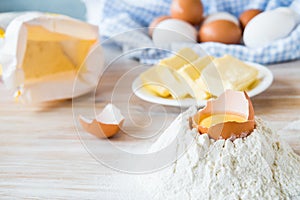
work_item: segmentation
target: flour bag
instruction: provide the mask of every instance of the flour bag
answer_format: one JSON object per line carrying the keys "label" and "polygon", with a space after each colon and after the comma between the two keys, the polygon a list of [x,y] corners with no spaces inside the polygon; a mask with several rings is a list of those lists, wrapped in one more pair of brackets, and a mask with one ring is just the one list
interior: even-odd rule
{"label": "flour bag", "polygon": [[[18,98],[21,102],[28,103],[37,103],[70,98],[78,96],[93,90],[97,85],[98,81],[98,77],[104,65],[104,59],[102,49],[99,43],[98,27],[63,15],[49,14],[34,12],[30,12],[18,16],[10,22],[6,29],[4,41],[0,53],[0,60],[3,70],[2,79],[5,84]],[[73,88],[76,80],[76,89]]]}

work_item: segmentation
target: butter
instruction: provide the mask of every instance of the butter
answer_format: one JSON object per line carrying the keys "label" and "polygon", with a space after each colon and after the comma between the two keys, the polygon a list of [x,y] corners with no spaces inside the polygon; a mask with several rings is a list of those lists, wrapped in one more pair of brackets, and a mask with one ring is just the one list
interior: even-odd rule
{"label": "butter", "polygon": [[212,63],[207,66],[202,72],[201,76],[196,82],[202,86],[205,90],[215,96],[218,96],[227,89],[230,89],[238,91],[242,91],[246,90],[251,84],[257,80],[258,70],[233,57],[229,55],[222,56],[224,57],[214,59]]}
{"label": "butter", "polygon": [[233,121],[234,122],[245,122],[248,120],[243,117],[238,115],[226,113],[227,114],[219,114],[211,115],[205,118],[199,122],[199,125],[204,127],[208,128],[217,124]]}
{"label": "butter", "polygon": [[145,87],[158,95],[162,97],[167,97],[171,95],[174,98],[183,98],[187,96],[190,96],[197,100],[205,100],[213,97],[217,97],[228,89],[239,91],[244,91],[250,89],[257,84],[258,70],[229,55],[226,55],[221,58],[215,58],[211,56],[205,56],[200,58],[191,48],[185,48],[180,50],[177,55],[161,60],[159,64],[141,75],[141,77]]}
{"label": "butter", "polygon": [[217,67],[219,72],[221,75],[223,80],[227,83],[230,88],[226,88],[228,89],[232,89],[241,91],[246,90],[249,85],[250,85],[257,79],[258,71],[257,69],[250,66],[240,60],[229,55],[226,55],[221,58],[218,58],[213,61]]}
{"label": "butter", "polygon": [[141,74],[140,77],[143,83],[143,86],[147,89],[162,97],[166,97],[170,96],[170,93],[168,89],[162,86],[163,84],[163,82],[157,74],[157,68],[158,66],[154,67],[149,68],[147,71],[146,71]]}
{"label": "butter", "polygon": [[212,62],[213,57],[209,56],[205,56],[201,58],[199,58],[191,63],[185,65],[176,71],[178,72],[180,76],[182,76],[190,88],[191,90],[190,95],[198,100],[204,100],[210,97],[209,93],[208,93],[201,87],[202,86],[195,81],[200,77],[200,76],[203,69],[211,62]]}
{"label": "butter", "polygon": [[26,49],[22,65],[23,71],[24,69],[25,80],[33,79],[68,71],[74,71],[78,70],[86,57],[88,52],[90,48],[95,42],[95,40],[81,40],[77,38],[70,36],[65,35],[51,32],[39,26],[26,25],[28,33],[27,40]]}
{"label": "butter", "polygon": [[185,48],[183,49],[182,49],[175,55],[169,58],[164,59],[159,62],[159,65],[164,65],[169,67],[175,70],[177,70],[183,66],[190,63],[191,62],[199,58],[198,54],[193,51],[193,50],[189,48]]}
{"label": "butter", "polygon": [[188,87],[184,81],[179,77],[175,70],[173,70],[165,66],[161,66],[157,67],[157,72],[162,81],[162,82],[164,85],[169,91],[171,95],[174,99],[187,97],[186,96],[188,95]]}
{"label": "butter", "polygon": [[144,85],[147,88],[151,90],[157,94],[163,97],[166,97],[170,95],[174,98],[183,98],[187,96],[188,95],[186,83],[180,79],[175,71],[166,66],[161,65],[157,65],[157,66],[152,67],[145,72],[141,74],[141,78]]}

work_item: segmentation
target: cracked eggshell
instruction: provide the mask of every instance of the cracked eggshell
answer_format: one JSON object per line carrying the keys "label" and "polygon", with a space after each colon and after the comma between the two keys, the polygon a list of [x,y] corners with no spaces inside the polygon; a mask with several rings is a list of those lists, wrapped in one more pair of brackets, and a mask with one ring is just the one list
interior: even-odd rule
{"label": "cracked eggshell", "polygon": [[[246,92],[242,92],[230,90],[226,90],[220,97],[215,100],[208,101],[206,106],[195,115],[192,118],[192,126],[198,129],[199,133],[203,134],[207,133],[210,137],[216,140],[221,139],[234,139],[240,137],[244,137],[248,135],[252,132],[255,127],[254,114],[254,110],[251,101]],[[233,114],[245,118],[244,122],[229,121],[213,125],[210,127],[204,127],[199,125],[202,120],[209,116],[221,113],[226,114]]]}
{"label": "cracked eggshell", "polygon": [[107,138],[111,137],[117,133],[118,133],[124,122],[124,118],[119,109],[112,104],[108,104],[99,115],[97,115],[95,119],[92,120],[84,118],[85,117],[81,116],[79,118],[80,123],[84,129],[86,131],[94,135],[99,138]]}

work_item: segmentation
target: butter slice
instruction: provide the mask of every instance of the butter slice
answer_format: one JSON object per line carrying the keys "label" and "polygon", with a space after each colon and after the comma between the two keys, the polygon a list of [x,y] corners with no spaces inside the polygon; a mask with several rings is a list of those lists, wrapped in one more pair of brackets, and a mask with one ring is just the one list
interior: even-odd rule
{"label": "butter slice", "polygon": [[179,98],[183,98],[187,96],[188,94],[186,83],[181,81],[181,79],[179,78],[177,73],[168,67],[166,66],[160,65],[156,65],[140,75],[143,83],[145,87],[151,90],[157,94],[163,97],[166,97],[168,93],[175,99]]}
{"label": "butter slice", "polygon": [[141,74],[140,77],[143,83],[143,86],[147,89],[162,97],[166,97],[170,96],[170,93],[168,89],[162,86],[163,83],[162,82],[160,78],[157,74],[157,66],[149,68],[147,71],[146,71]]}
{"label": "butter slice", "polygon": [[183,66],[190,63],[191,62],[199,58],[199,55],[192,50],[193,49],[187,48],[183,48],[175,55],[169,58],[164,59],[159,62],[159,65],[162,65],[167,66],[175,70],[177,70]]}
{"label": "butter slice", "polygon": [[224,57],[214,59],[212,63],[207,66],[202,72],[200,79],[196,81],[208,92],[215,96],[218,96],[226,90],[230,89],[238,91],[243,91],[247,89],[257,78],[258,74],[258,70],[246,64],[238,59],[233,57],[229,55],[222,56]]}
{"label": "butter slice", "polygon": [[178,70],[177,71],[184,79],[188,85],[191,91],[190,90],[190,95],[198,100],[202,100],[206,99],[210,97],[209,93],[208,93],[201,87],[202,86],[195,81],[198,79],[199,79],[203,69],[210,63],[211,63],[213,59],[214,58],[210,56],[207,56],[199,58],[198,59],[189,64],[187,64],[182,67]]}

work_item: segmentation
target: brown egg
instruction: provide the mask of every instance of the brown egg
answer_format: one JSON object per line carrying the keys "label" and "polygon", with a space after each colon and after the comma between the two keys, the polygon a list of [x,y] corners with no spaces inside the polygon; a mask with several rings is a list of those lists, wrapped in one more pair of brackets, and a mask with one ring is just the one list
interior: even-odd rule
{"label": "brown egg", "polygon": [[199,25],[203,19],[203,6],[201,0],[173,0],[170,11],[171,11],[171,17],[173,18],[182,20],[192,24],[193,25]]}
{"label": "brown egg", "polygon": [[158,24],[163,21],[167,19],[169,19],[172,17],[168,16],[161,16],[156,18],[151,22],[151,24],[149,26],[149,32],[148,32],[151,37],[152,37],[153,31]]}
{"label": "brown egg", "polygon": [[249,21],[257,15],[261,13],[262,11],[258,9],[250,9],[245,11],[240,15],[239,19],[243,29],[245,28]]}
{"label": "brown egg", "polygon": [[221,96],[214,100],[208,101],[206,106],[195,115],[194,115],[191,120],[193,128],[197,128],[200,134],[208,134],[212,138],[216,140],[221,139],[233,139],[241,137],[245,137],[251,133],[255,129],[254,110],[251,101],[246,92],[235,91],[231,90],[226,90]]}
{"label": "brown egg", "polygon": [[206,24],[202,25],[199,31],[199,38],[201,42],[218,42],[228,44],[236,44],[240,43],[241,35],[242,37],[242,32],[239,26],[232,22],[227,20],[217,20]]}

